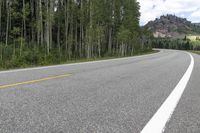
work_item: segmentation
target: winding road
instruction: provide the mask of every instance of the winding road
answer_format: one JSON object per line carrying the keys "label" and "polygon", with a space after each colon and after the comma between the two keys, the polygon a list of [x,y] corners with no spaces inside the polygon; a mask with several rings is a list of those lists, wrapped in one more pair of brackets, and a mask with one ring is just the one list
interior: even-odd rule
{"label": "winding road", "polygon": [[82,63],[33,68],[4,71],[0,72],[0,133],[141,133],[159,133],[163,132],[170,133],[200,133],[200,55],[192,54],[183,51],[169,50],[160,50],[159,53],[134,57]]}

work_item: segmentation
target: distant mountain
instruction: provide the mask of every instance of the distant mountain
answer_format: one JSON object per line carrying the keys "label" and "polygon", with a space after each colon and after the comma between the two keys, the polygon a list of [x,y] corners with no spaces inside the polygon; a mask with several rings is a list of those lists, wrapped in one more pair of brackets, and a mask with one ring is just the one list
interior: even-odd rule
{"label": "distant mountain", "polygon": [[162,16],[153,21],[148,22],[144,27],[153,32],[155,38],[156,37],[161,37],[180,38],[184,38],[185,35],[199,35],[200,33],[200,23],[192,23],[186,19],[185,18],[181,18],[174,15],[165,15],[167,16]]}

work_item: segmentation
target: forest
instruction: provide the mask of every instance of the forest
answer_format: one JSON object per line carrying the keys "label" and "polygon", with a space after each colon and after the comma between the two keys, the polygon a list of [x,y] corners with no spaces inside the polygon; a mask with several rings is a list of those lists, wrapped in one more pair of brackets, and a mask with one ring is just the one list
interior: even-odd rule
{"label": "forest", "polygon": [[186,35],[183,39],[179,38],[178,40],[178,38],[174,39],[170,38],[153,38],[152,41],[152,47],[157,48],[171,49],[182,50],[188,50],[199,51],[200,49],[200,42],[198,38],[194,41],[187,38],[187,37]]}
{"label": "forest", "polygon": [[151,39],[152,35],[148,32],[141,29],[139,25],[140,11],[139,13],[140,5],[136,0],[0,0],[0,69],[16,68],[20,67],[37,66],[64,63],[75,60],[88,59],[93,59],[105,57],[118,57],[129,56],[144,52],[151,51]]}

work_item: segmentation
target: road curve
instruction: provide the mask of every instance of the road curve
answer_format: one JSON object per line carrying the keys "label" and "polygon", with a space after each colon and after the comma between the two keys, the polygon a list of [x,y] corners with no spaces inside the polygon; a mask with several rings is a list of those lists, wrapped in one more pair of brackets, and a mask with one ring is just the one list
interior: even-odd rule
{"label": "road curve", "polygon": [[[169,50],[162,50],[159,53],[145,56],[104,61],[100,61],[92,63],[85,63],[69,65],[61,65],[57,66],[32,69],[28,69],[0,72],[0,86],[9,86],[0,88],[0,132],[7,133],[19,132],[22,133],[63,133],[67,132],[72,133],[102,133],[106,132],[111,133],[137,133],[141,131],[171,93],[179,82],[190,64],[191,60],[187,53],[181,51]],[[165,132],[173,133],[174,132],[196,132],[200,131],[200,114],[199,109],[200,98],[199,79],[200,57],[197,55],[193,55],[195,62],[194,69],[189,82],[178,105],[175,110],[169,122],[167,123]]]}

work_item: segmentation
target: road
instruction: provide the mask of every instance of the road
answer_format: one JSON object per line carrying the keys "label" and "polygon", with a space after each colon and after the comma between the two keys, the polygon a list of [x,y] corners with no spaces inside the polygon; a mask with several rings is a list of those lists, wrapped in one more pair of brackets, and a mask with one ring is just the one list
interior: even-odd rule
{"label": "road", "polygon": [[[138,133],[142,131],[170,95],[183,77],[191,63],[191,58],[187,52],[171,50],[161,50],[161,52],[154,54],[142,56],[111,60],[67,65],[62,65],[47,67],[6,71],[0,72],[0,132],[3,133]],[[200,56],[193,54],[194,62],[194,68],[188,83],[176,107],[175,107],[164,128],[166,133],[200,133],[200,77]],[[159,125],[161,123],[155,123]]]}

